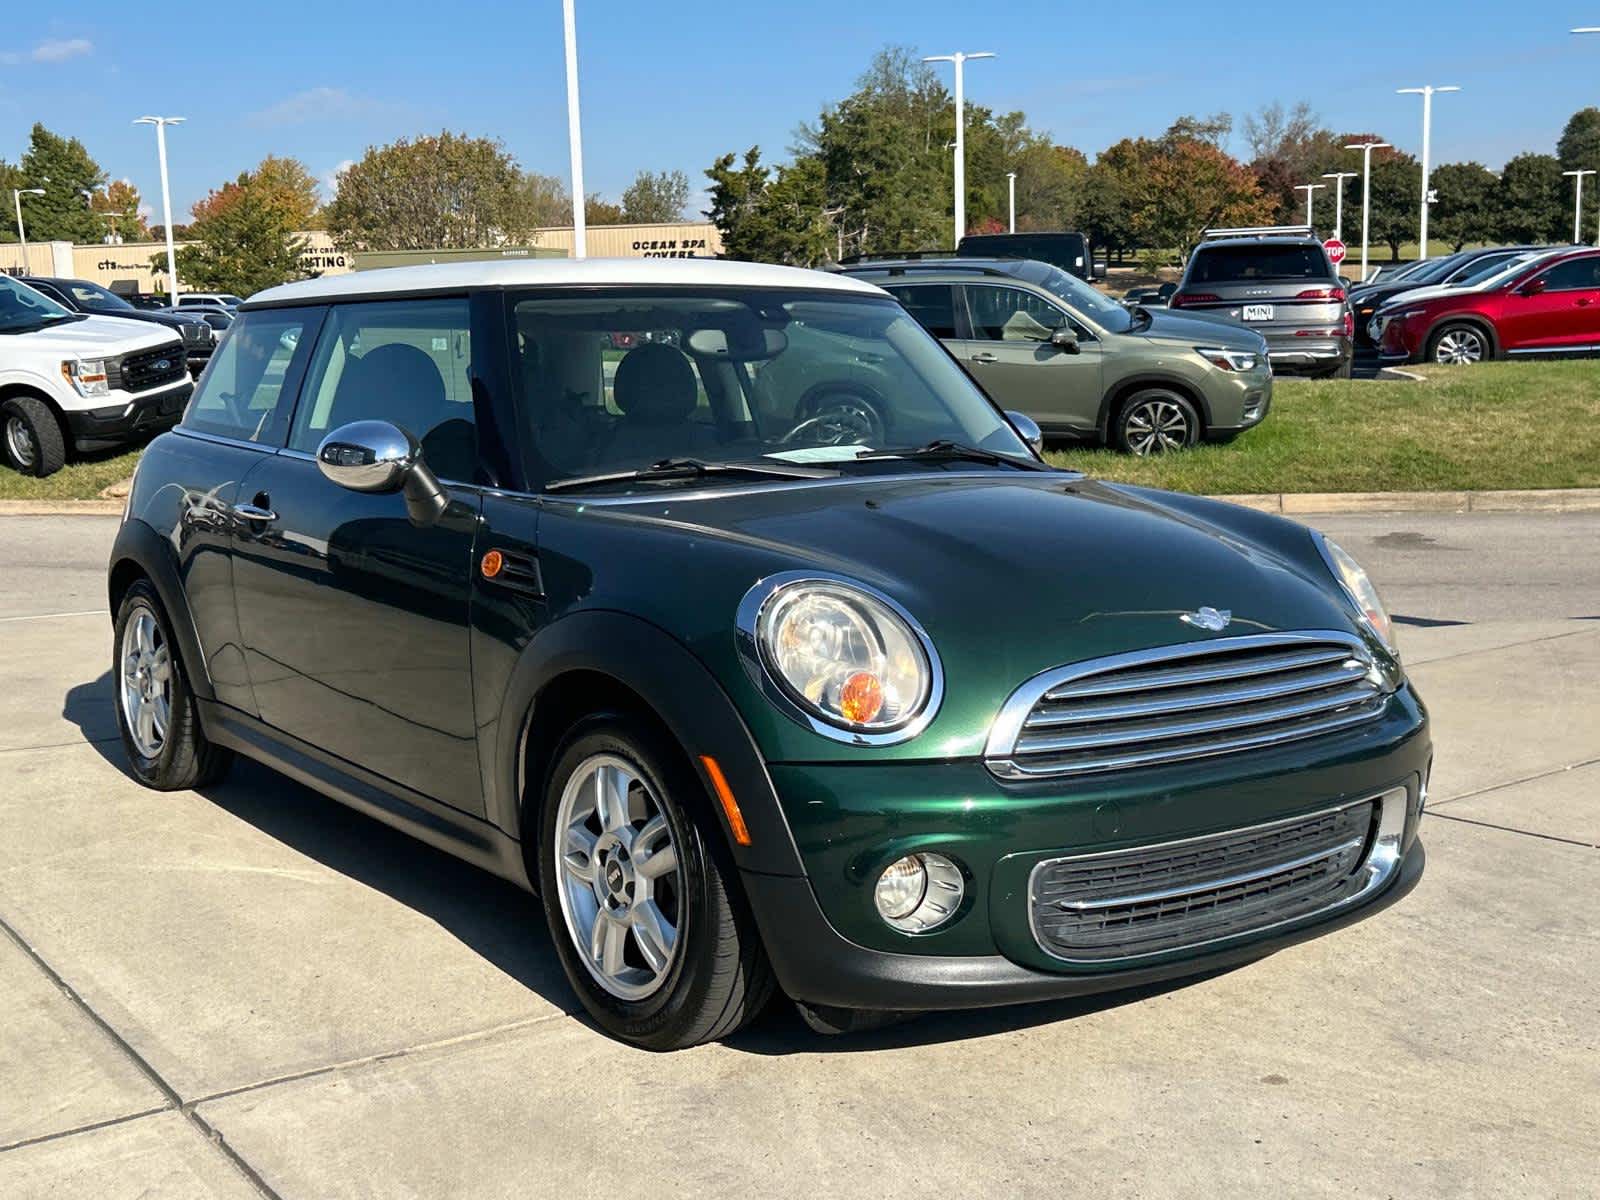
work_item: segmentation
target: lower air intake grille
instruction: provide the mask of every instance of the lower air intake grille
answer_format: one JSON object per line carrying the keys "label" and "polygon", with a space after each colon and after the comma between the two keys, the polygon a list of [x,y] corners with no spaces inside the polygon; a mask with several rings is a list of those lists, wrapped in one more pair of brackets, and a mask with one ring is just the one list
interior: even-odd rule
{"label": "lower air intake grille", "polygon": [[1076,961],[1109,961],[1175,950],[1257,930],[1319,911],[1353,896],[1366,882],[1362,866],[1373,832],[1374,803],[1367,801],[1307,817],[1160,846],[1049,860],[1036,866],[1030,878],[1031,925],[1040,947],[1055,957]]}

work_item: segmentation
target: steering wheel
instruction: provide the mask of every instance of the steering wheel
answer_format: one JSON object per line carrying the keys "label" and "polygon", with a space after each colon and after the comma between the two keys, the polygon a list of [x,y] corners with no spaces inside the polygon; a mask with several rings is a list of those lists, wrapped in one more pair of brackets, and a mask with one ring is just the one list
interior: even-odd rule
{"label": "steering wheel", "polygon": [[873,402],[853,391],[833,391],[824,393],[805,403],[804,407],[812,410],[810,415],[800,421],[778,439],[779,444],[789,444],[808,432],[814,445],[883,444],[886,431],[884,419]]}

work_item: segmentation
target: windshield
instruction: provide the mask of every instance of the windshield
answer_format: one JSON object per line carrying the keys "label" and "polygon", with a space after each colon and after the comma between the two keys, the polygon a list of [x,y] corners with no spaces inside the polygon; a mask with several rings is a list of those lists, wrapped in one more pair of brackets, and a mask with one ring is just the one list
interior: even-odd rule
{"label": "windshield", "polygon": [[1252,244],[1203,246],[1196,251],[1197,260],[1193,265],[1190,283],[1224,283],[1261,280],[1301,279],[1327,279],[1332,275],[1326,256],[1319,245],[1293,243],[1285,244],[1256,243]]}
{"label": "windshield", "polygon": [[223,294],[220,298],[223,303],[230,307],[238,307],[244,303],[243,299],[237,296],[230,294]]}
{"label": "windshield", "polygon": [[86,308],[109,309],[120,311],[132,310],[133,306],[124,299],[107,289],[91,282],[79,280],[75,280],[64,285],[76,302]]}
{"label": "windshield", "polygon": [[595,473],[632,470],[679,457],[710,463],[824,464],[843,467],[868,450],[910,448],[944,440],[1030,460],[1031,454],[1001,415],[936,341],[890,298],[809,291],[699,288],[553,295],[549,291],[515,298],[511,310],[516,373],[521,385],[521,419],[531,430],[530,475],[545,482]]}
{"label": "windshield", "polygon": [[0,332],[16,333],[39,329],[55,322],[72,318],[74,314],[58,303],[31,288],[0,274]]}
{"label": "windshield", "polygon": [[1125,306],[1077,277],[1056,267],[1050,267],[1047,272],[1035,280],[1037,284],[1068,303],[1076,311],[1090,318],[1111,332],[1125,332],[1131,325],[1134,317]]}

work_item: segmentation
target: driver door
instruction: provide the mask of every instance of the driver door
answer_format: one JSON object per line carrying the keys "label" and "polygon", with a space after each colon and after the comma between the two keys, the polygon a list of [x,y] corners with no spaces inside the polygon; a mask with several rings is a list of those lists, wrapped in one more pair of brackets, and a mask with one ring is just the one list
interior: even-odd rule
{"label": "driver door", "polygon": [[[1092,434],[1097,427],[1102,387],[1101,345],[1091,332],[1059,306],[1031,291],[1003,284],[982,283],[962,286],[967,322],[966,335],[949,346],[1001,408],[1023,411],[1046,430]],[[1065,325],[1078,335],[1078,353],[1050,344],[1050,333]]]}

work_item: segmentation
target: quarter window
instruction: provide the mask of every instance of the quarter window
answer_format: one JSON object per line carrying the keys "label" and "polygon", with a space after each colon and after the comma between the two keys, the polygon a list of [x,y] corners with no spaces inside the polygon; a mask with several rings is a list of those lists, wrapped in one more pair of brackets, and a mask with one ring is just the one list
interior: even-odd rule
{"label": "quarter window", "polygon": [[475,420],[470,377],[471,355],[468,300],[461,298],[337,305],[331,308],[308,373],[303,400],[296,412],[289,447],[311,453],[332,430],[357,420],[382,420],[403,428],[419,441],[429,464],[439,477],[458,482],[473,481],[477,459]]}
{"label": "quarter window", "polygon": [[318,310],[276,309],[244,314],[234,325],[216,353],[182,421],[185,428],[246,441],[280,444],[283,422],[292,403],[292,377],[301,366]]}
{"label": "quarter window", "polygon": [[966,291],[974,338],[981,340],[1016,342],[1046,342],[1054,330],[1064,325],[1072,324],[1062,310],[1044,298],[1018,288],[983,285],[967,285]]}

